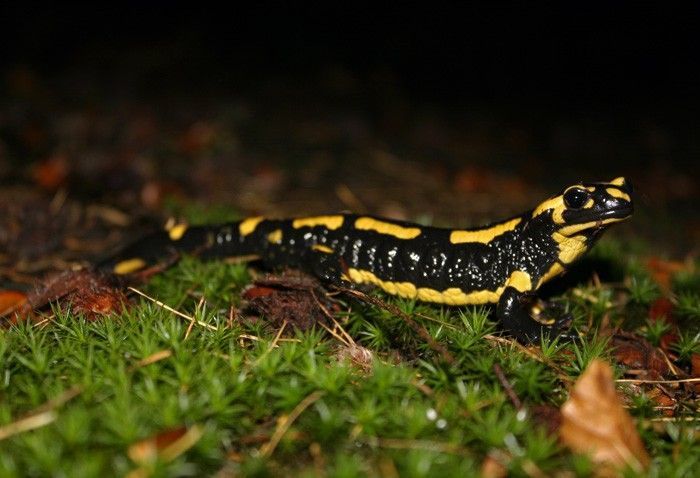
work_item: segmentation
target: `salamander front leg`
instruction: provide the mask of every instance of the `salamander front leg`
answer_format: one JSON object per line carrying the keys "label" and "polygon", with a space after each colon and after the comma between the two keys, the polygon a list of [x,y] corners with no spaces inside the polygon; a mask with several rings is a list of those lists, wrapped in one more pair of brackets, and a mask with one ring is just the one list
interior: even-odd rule
{"label": "salamander front leg", "polygon": [[[510,334],[522,343],[527,344],[537,342],[544,336],[570,338],[574,337],[567,333],[573,318],[559,309],[554,312],[558,313],[545,323],[533,319],[531,312],[535,298],[533,292],[521,292],[509,285],[504,291],[497,305],[497,316],[504,331]],[[546,316],[552,315],[548,309]]]}

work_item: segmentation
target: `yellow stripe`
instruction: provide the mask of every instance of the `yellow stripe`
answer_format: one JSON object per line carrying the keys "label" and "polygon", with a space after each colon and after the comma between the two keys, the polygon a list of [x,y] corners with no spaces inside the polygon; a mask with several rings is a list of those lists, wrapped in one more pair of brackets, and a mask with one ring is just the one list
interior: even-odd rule
{"label": "yellow stripe", "polygon": [[382,221],[369,217],[360,217],[355,222],[355,228],[361,230],[369,230],[377,232],[381,234],[391,235],[401,239],[413,239],[421,234],[421,229],[417,227],[406,227],[391,223]]}
{"label": "yellow stripe", "polygon": [[590,221],[585,223],[575,224],[563,227],[558,230],[553,234],[558,234],[569,237],[575,234],[584,230],[600,226],[622,221],[627,218],[609,218],[599,221]]}
{"label": "yellow stripe", "polygon": [[514,230],[521,221],[521,218],[515,218],[513,220],[484,229],[474,230],[455,230],[450,233],[450,242],[454,244],[477,242],[487,244],[496,237],[506,232]]}
{"label": "yellow stripe", "polygon": [[280,244],[282,242],[283,234],[281,229],[276,229],[268,234],[267,237],[268,242],[276,244]]}
{"label": "yellow stripe", "polygon": [[327,246],[320,244],[316,244],[311,247],[312,251],[313,250],[329,254],[335,253],[333,249]]}
{"label": "yellow stripe", "polygon": [[304,227],[308,227],[323,226],[330,230],[335,230],[342,226],[345,218],[341,215],[335,215],[333,216],[321,216],[302,218],[295,219],[292,223],[292,226],[296,229]]}
{"label": "yellow stripe", "polygon": [[129,274],[133,272],[137,271],[145,267],[146,263],[143,259],[137,258],[132,258],[120,262],[116,264],[113,268],[113,272],[116,274],[121,275]]}
{"label": "yellow stripe", "polygon": [[182,238],[182,237],[188,228],[188,224],[176,224],[168,229],[168,233],[169,237],[172,241],[176,241]]}
{"label": "yellow stripe", "polygon": [[239,225],[239,232],[241,236],[245,236],[251,234],[255,230],[259,223],[263,221],[264,217],[260,216],[248,218],[242,221]]}
{"label": "yellow stripe", "polygon": [[540,279],[537,285],[538,288],[543,284],[564,271],[564,268],[556,261],[550,268]]}
{"label": "yellow stripe", "polygon": [[625,178],[623,177],[618,177],[610,181],[611,186],[612,185],[619,186],[623,186],[625,183]]}
{"label": "yellow stripe", "polygon": [[561,195],[548,199],[537,206],[533,212],[532,216],[533,218],[549,210],[552,210],[552,217],[555,224],[562,224],[565,222],[562,216],[563,212],[566,208],[563,202],[563,198]]}
{"label": "yellow stripe", "polygon": [[499,287],[494,291],[487,290],[467,292],[455,287],[440,291],[430,288],[422,287],[418,288],[410,282],[400,282],[384,281],[371,272],[365,270],[350,268],[348,274],[350,280],[357,283],[368,283],[376,285],[388,293],[411,299],[417,299],[422,301],[452,305],[459,305],[493,303],[498,301],[507,284],[514,287],[522,293],[531,289],[531,279],[527,273],[520,271],[513,272],[506,282],[506,285]]}
{"label": "yellow stripe", "polygon": [[629,202],[631,200],[630,196],[619,189],[615,188],[606,188],[606,192],[611,196],[617,198],[623,199]]}

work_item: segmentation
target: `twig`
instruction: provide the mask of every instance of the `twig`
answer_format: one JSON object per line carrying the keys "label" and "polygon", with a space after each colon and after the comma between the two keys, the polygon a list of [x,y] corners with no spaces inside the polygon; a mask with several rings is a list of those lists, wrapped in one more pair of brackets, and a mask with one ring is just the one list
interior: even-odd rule
{"label": "twig", "polygon": [[655,422],[666,422],[683,421],[687,422],[700,421],[700,417],[656,417],[658,418],[653,418],[647,419],[644,421]]}
{"label": "twig", "polygon": [[267,350],[266,350],[255,360],[254,364],[256,365],[274,349],[277,345],[283,332],[287,325],[287,321],[285,320],[282,325],[280,329],[271,343]]}
{"label": "twig", "polygon": [[634,383],[657,384],[666,384],[689,383],[695,383],[700,382],[700,378],[696,377],[696,378],[677,379],[671,380],[656,380],[634,379],[620,379],[614,380],[618,383]]}
{"label": "twig", "polygon": [[58,417],[56,409],[83,392],[81,386],[75,386],[50,399],[35,409],[26,416],[0,428],[0,441],[21,433],[45,426],[55,421]]}
{"label": "twig", "polygon": [[217,328],[203,321],[197,320],[192,317],[180,312],[164,303],[156,299],[151,297],[139,290],[133,287],[128,287],[128,289],[149,300],[154,303],[158,306],[176,315],[196,324],[207,328],[211,330],[218,330]]}
{"label": "twig", "polygon": [[571,382],[574,380],[565,374],[564,371],[550,361],[546,360],[531,349],[514,340],[489,334],[488,334],[483,337],[490,341],[505,344],[512,345],[531,358],[553,369],[559,379],[564,382]]}
{"label": "twig", "polygon": [[372,446],[387,448],[400,449],[427,450],[442,453],[446,453],[469,456],[470,452],[468,449],[456,444],[425,440],[418,440],[391,438],[368,437],[363,441]]}
{"label": "twig", "polygon": [[[310,292],[317,305],[328,319],[334,324],[334,328],[332,330],[320,321],[317,323],[342,343],[347,346],[355,346],[357,345],[353,338],[341,326],[330,312],[321,302],[316,295],[313,289],[310,289]],[[337,329],[340,331],[340,334],[334,331]]]}
{"label": "twig", "polygon": [[20,419],[0,428],[0,441],[21,433],[48,425],[57,419],[58,415],[54,410],[50,410],[36,414]]}
{"label": "twig", "polygon": [[164,349],[154,353],[140,360],[129,369],[134,370],[157,362],[163,360],[172,356],[172,351],[168,349]]}
{"label": "twig", "polygon": [[261,456],[268,457],[272,454],[279,443],[291,426],[298,418],[304,410],[323,396],[325,392],[319,391],[315,391],[306,397],[292,410],[288,416],[280,419],[276,428],[269,442],[266,443],[259,449]]}
{"label": "twig", "polygon": [[522,403],[512,387],[512,386],[505,375],[500,365],[495,363],[493,366],[493,369],[496,375],[504,390],[513,404],[517,410],[522,410]]}

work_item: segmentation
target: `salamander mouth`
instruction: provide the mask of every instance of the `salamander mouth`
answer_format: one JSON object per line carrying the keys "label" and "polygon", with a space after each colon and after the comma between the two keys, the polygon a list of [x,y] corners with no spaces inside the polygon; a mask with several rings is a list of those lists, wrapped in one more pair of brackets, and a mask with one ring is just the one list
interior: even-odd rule
{"label": "salamander mouth", "polygon": [[613,223],[625,220],[631,216],[633,212],[633,208],[631,204],[621,204],[615,207],[610,207],[603,211],[585,211],[585,213],[577,215],[575,218],[569,218],[569,224],[573,225],[576,224],[589,224],[592,229],[601,229]]}
{"label": "salamander mouth", "polygon": [[627,218],[631,216],[633,212],[633,206],[630,204],[625,204],[618,207],[612,208],[605,211],[598,217],[602,220],[611,219],[623,219]]}

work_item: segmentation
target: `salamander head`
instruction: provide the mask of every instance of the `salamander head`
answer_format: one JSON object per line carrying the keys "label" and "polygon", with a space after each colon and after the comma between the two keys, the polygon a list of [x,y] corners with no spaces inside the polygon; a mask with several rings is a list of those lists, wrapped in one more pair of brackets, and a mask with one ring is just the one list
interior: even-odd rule
{"label": "salamander head", "polygon": [[594,239],[610,224],[624,220],[631,216],[633,211],[632,190],[631,184],[623,177],[619,177],[607,182],[581,183],[566,188],[557,195],[541,203],[533,212],[532,217],[536,218],[542,215],[550,215],[554,228],[554,233],[560,237],[584,236],[590,239]]}

